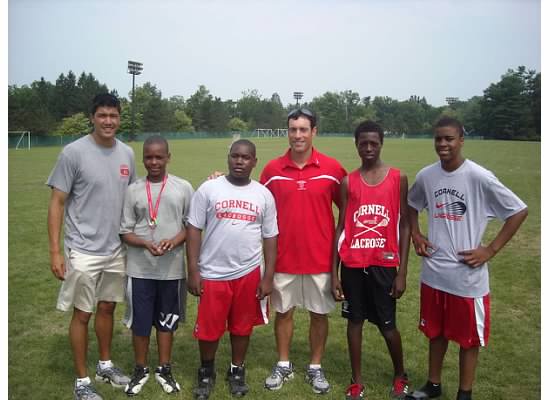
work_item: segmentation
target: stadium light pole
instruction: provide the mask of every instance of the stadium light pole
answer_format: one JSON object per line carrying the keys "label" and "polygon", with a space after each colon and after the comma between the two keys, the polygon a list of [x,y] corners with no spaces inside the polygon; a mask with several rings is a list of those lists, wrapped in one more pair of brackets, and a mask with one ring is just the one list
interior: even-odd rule
{"label": "stadium light pole", "polygon": [[296,100],[296,107],[298,108],[300,106],[299,101],[303,96],[304,93],[303,92],[295,91],[293,94],[293,96]]}
{"label": "stadium light pole", "polygon": [[139,62],[133,61],[128,61],[128,73],[132,75],[132,93],[131,126],[131,130],[130,139],[132,140],[134,139],[135,121],[135,107],[134,103],[135,99],[135,76],[141,74],[143,69],[143,64]]}

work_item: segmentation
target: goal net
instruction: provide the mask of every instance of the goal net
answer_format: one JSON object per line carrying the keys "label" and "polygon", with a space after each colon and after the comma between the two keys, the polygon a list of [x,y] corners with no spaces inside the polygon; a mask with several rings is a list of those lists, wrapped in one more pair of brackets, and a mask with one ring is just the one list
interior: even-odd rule
{"label": "goal net", "polygon": [[31,132],[29,131],[8,131],[8,136],[9,136],[13,137],[18,139],[17,140],[15,147],[16,150],[23,148],[30,150],[31,146]]}
{"label": "goal net", "polygon": [[257,128],[255,131],[256,135],[254,136],[259,137],[286,137],[288,134],[288,129],[284,128],[269,129]]}

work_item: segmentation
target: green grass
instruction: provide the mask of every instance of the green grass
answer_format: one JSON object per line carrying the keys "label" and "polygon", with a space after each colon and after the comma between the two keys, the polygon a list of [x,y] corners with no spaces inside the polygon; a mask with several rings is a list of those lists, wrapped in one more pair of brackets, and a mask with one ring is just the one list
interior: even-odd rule
{"label": "green grass", "polygon": [[[8,246],[9,350],[9,399],[71,399],[74,374],[67,333],[70,314],[56,311],[54,306],[60,283],[50,273],[46,219],[50,191],[44,184],[61,148],[35,148],[30,150],[9,150]],[[529,217],[516,236],[491,264],[492,312],[492,334],[488,347],[481,351],[474,392],[476,399],[539,399],[540,393],[540,144],[523,142],[467,141],[464,150],[465,155],[491,170],[529,205]],[[317,399],[303,381],[303,369],[308,361],[307,314],[298,310],[291,356],[299,371],[295,380],[273,393],[263,390],[263,382],[276,358],[272,324],[255,329],[246,361],[251,399]],[[427,365],[427,341],[417,329],[419,259],[411,253],[409,267],[408,290],[398,304],[398,324],[403,340],[406,367],[415,387],[425,382]],[[225,170],[229,139],[171,141],[172,160],[169,166],[170,172],[188,179],[196,188],[212,170]],[[391,363],[383,341],[374,326],[366,323],[364,333],[363,364],[369,399],[385,399],[392,376]],[[187,322],[181,326],[176,335],[173,356],[176,377],[183,386],[183,392],[172,398],[190,399],[198,362],[197,344],[191,335],[198,301],[189,295]],[[323,365],[333,386],[332,392],[324,398],[342,398],[350,377],[344,322],[337,309],[330,316],[330,332]],[[436,160],[431,140],[389,140],[385,142],[382,158],[405,171],[411,185],[419,168]],[[349,171],[359,166],[352,138],[321,138],[316,138],[316,146],[322,151],[340,160]],[[117,309],[112,358],[127,372],[134,364],[130,332],[119,323],[124,309],[123,304]],[[457,346],[451,343],[443,371],[444,399],[455,399],[458,375]],[[266,161],[286,151],[286,139],[257,139],[259,164],[252,175],[257,178]],[[213,399],[230,399],[223,377],[229,361],[229,344],[225,336],[220,345],[217,359],[218,381]],[[167,398],[152,378],[140,396],[144,399]],[[88,365],[91,373],[97,359],[97,344],[91,328]],[[105,399],[125,399],[123,392],[101,385],[100,390]],[[141,143],[135,143],[139,174],[145,173],[141,162]],[[492,238],[500,227],[500,222],[491,222],[485,235]],[[153,339],[150,366],[156,366],[157,357]]]}

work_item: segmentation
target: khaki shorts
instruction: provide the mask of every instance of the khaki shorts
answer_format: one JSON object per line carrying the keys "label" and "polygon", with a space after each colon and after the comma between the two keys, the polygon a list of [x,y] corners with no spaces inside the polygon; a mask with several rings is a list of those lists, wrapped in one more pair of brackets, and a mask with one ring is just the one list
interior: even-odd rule
{"label": "khaki shorts", "polygon": [[92,313],[98,301],[115,302],[122,302],[124,298],[126,277],[126,251],[121,245],[112,255],[104,256],[88,255],[66,247],[65,252],[65,262],[66,274],[58,296],[57,309],[68,312],[73,306],[82,311]]}
{"label": "khaki shorts", "polygon": [[279,313],[285,313],[295,306],[301,307],[318,314],[329,314],[335,307],[335,302],[332,295],[331,288],[331,273],[309,274],[298,274],[274,273],[273,291],[271,297],[271,305],[274,310]]}

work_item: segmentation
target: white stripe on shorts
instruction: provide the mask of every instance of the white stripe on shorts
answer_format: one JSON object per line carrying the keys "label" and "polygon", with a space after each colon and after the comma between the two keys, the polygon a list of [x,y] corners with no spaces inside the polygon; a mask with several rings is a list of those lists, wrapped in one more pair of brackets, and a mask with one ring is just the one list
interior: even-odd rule
{"label": "white stripe on shorts", "polygon": [[485,347],[485,339],[484,335],[486,314],[485,316],[484,297],[474,298],[475,315],[477,331],[480,343],[480,346]]}
{"label": "white stripe on shorts", "polygon": [[269,323],[268,312],[268,298],[267,296],[260,300],[260,307],[264,324],[268,324]]}

